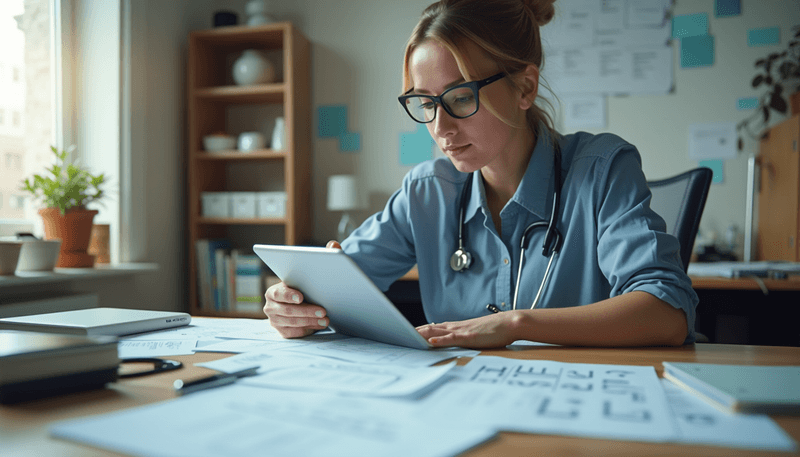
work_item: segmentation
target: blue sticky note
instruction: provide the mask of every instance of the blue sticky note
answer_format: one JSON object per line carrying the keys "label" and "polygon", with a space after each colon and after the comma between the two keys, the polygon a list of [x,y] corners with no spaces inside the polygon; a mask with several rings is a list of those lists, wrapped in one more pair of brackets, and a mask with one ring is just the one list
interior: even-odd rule
{"label": "blue sticky note", "polygon": [[360,150],[360,134],[352,132],[347,132],[339,136],[339,148],[341,152],[355,152]]}
{"label": "blue sticky note", "polygon": [[715,17],[726,17],[737,16],[741,14],[741,5],[740,0],[715,0]]}
{"label": "blue sticky note", "polygon": [[435,143],[425,125],[420,124],[415,132],[400,132],[400,163],[403,165],[413,165],[433,158],[432,149]]}
{"label": "blue sticky note", "polygon": [[681,68],[691,68],[707,66],[711,66],[714,62],[714,37],[709,35],[702,36],[692,36],[681,38]]}
{"label": "blue sticky note", "polygon": [[704,13],[698,13],[700,14],[681,15],[673,17],[672,22],[672,38],[680,38],[692,36],[708,35],[708,16]]}
{"label": "blue sticky note", "polygon": [[318,136],[321,138],[339,137],[347,132],[347,107],[344,105],[330,105],[328,106],[320,106],[318,109]]}
{"label": "blue sticky note", "polygon": [[759,101],[757,97],[749,97],[745,98],[739,98],[737,101],[737,110],[747,110],[756,109],[758,106],[758,101]]}
{"label": "blue sticky note", "polygon": [[707,167],[711,169],[713,174],[712,183],[721,183],[724,181],[723,164],[723,160],[706,160],[698,162],[699,166],[703,167]]}
{"label": "blue sticky note", "polygon": [[779,27],[770,27],[768,28],[761,28],[748,30],[748,46],[753,47],[765,46],[779,44],[780,38]]}

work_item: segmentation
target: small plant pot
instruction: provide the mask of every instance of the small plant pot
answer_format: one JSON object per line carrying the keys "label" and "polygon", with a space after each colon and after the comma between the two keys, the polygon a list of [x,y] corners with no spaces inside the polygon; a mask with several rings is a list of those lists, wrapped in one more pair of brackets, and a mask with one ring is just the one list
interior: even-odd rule
{"label": "small plant pot", "polygon": [[93,220],[98,211],[75,208],[67,210],[63,216],[58,208],[46,208],[39,211],[44,223],[45,239],[62,239],[61,249],[56,267],[63,268],[90,268],[94,266],[95,257],[87,253],[92,231]]}
{"label": "small plant pot", "polygon": [[0,275],[14,275],[18,264],[20,252],[22,247],[22,243],[17,241],[0,241]]}

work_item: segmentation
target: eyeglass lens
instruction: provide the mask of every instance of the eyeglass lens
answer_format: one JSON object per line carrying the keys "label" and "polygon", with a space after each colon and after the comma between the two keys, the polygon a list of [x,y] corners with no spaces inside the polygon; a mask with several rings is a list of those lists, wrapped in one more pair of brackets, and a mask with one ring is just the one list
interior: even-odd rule
{"label": "eyeglass lens", "polygon": [[[455,87],[442,94],[441,99],[445,109],[454,117],[461,118],[467,117],[475,113],[478,108],[478,100],[472,87]],[[436,112],[436,102],[430,97],[420,95],[411,97],[406,100],[406,107],[409,113],[416,121],[423,122],[429,122],[435,118]]]}

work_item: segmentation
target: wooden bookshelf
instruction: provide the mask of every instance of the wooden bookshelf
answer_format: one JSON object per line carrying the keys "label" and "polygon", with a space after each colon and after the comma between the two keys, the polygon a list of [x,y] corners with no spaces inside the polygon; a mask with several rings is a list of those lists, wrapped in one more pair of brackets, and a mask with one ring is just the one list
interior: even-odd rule
{"label": "wooden bookshelf", "polygon": [[[256,317],[264,315],[202,308],[199,300],[196,244],[199,239],[225,238],[241,251],[251,253],[252,244],[265,243],[297,245],[309,243],[311,238],[311,117],[310,94],[310,42],[290,21],[254,27],[237,26],[192,32],[189,37],[187,94],[188,98],[187,209],[189,311],[194,315]],[[280,151],[265,149],[245,153],[233,150],[210,153],[203,150],[203,136],[222,131],[236,136],[240,132],[229,111],[243,106],[276,108],[285,119],[285,148]],[[286,215],[281,218],[203,218],[201,199],[203,192],[243,191],[253,192],[274,191],[279,179],[280,191],[286,191]],[[278,58],[273,61],[282,77],[275,83],[237,86],[231,80],[231,63],[245,49],[256,49]],[[239,178],[243,171],[250,174],[251,184]],[[262,175],[280,177],[276,179],[257,179]],[[261,132],[269,139],[272,132]]]}

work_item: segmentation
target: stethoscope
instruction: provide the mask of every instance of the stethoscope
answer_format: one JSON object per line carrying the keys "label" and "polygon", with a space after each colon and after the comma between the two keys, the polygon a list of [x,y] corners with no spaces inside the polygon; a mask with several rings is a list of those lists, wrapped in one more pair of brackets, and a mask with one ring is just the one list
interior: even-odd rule
{"label": "stethoscope", "polygon": [[[527,237],[532,230],[546,228],[542,255],[549,258],[543,279],[532,304],[531,309],[536,307],[549,281],[552,266],[561,247],[562,237],[556,226],[560,201],[561,185],[561,158],[560,151],[556,148],[554,156],[554,169],[555,181],[552,211],[548,222],[542,221],[535,222],[527,226],[523,233],[520,243],[520,259],[514,294],[512,309],[516,310],[521,274],[524,261],[524,255]],[[451,257],[450,266],[455,272],[462,272],[468,269],[472,261],[472,256],[464,247],[464,242],[465,209],[471,190],[473,177],[471,175],[466,181],[460,197],[458,247]],[[500,311],[496,305],[490,303],[486,308],[495,313]]]}

